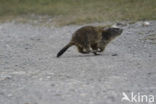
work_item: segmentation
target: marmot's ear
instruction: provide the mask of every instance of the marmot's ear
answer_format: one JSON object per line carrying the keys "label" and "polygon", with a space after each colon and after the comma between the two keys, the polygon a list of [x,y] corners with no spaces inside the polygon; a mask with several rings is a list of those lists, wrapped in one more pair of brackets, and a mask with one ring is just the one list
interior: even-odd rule
{"label": "marmot's ear", "polygon": [[109,27],[105,27],[101,30],[106,31],[110,28]]}
{"label": "marmot's ear", "polygon": [[115,24],[110,27],[114,28],[120,28]]}

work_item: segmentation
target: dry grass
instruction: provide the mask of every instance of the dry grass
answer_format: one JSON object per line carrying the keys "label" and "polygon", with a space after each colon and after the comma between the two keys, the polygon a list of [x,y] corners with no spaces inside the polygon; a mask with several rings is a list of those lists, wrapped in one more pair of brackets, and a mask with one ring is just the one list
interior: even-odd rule
{"label": "dry grass", "polygon": [[79,24],[94,22],[117,21],[126,20],[132,21],[143,20],[152,20],[156,19],[156,0],[0,0],[0,19],[12,18],[13,17],[26,15],[27,16],[31,14],[40,15],[48,15],[52,17],[54,22],[60,25]]}

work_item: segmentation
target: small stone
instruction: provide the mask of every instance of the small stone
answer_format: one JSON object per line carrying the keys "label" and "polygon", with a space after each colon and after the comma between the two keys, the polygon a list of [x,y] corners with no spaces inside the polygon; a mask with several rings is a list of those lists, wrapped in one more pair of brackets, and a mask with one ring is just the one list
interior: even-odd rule
{"label": "small stone", "polygon": [[42,40],[38,38],[37,41],[38,41]]}
{"label": "small stone", "polygon": [[57,94],[59,93],[55,94],[55,96],[61,96],[61,94]]}
{"label": "small stone", "polygon": [[8,94],[8,97],[14,96],[11,94],[12,93]]}
{"label": "small stone", "polygon": [[153,73],[150,72],[146,74],[150,75]]}
{"label": "small stone", "polygon": [[146,21],[144,23],[143,21],[143,26],[149,26],[150,24],[150,22]]}
{"label": "small stone", "polygon": [[118,54],[112,54],[112,56],[118,56]]}
{"label": "small stone", "polygon": [[40,81],[44,80],[42,79],[44,78],[39,78]]}
{"label": "small stone", "polygon": [[152,55],[149,55],[149,57],[152,57]]}
{"label": "small stone", "polygon": [[50,85],[53,87],[56,85],[54,83]]}
{"label": "small stone", "polygon": [[51,77],[52,76],[47,76],[47,79],[50,79]]}

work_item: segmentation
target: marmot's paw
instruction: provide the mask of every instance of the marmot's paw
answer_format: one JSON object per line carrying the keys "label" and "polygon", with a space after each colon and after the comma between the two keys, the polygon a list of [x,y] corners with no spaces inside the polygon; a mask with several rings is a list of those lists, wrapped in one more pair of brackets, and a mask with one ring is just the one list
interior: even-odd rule
{"label": "marmot's paw", "polygon": [[93,50],[90,52],[93,53],[95,55],[99,55],[101,54],[97,53],[99,51]]}

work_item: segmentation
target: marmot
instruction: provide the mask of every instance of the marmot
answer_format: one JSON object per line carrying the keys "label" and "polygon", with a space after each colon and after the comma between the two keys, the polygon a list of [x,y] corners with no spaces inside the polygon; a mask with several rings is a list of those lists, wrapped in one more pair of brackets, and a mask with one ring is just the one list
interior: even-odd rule
{"label": "marmot", "polygon": [[[75,45],[77,47],[79,52],[83,54],[87,54],[91,52],[95,54],[96,56],[97,52],[102,52],[105,48],[105,47],[112,39],[121,34],[122,30],[123,29],[115,28],[104,27],[96,26],[85,26],[83,27],[82,27],[76,31],[74,33],[70,42],[62,49],[58,52],[57,57],[60,57],[67,49],[73,45]],[[92,50],[89,49],[92,48]]]}

